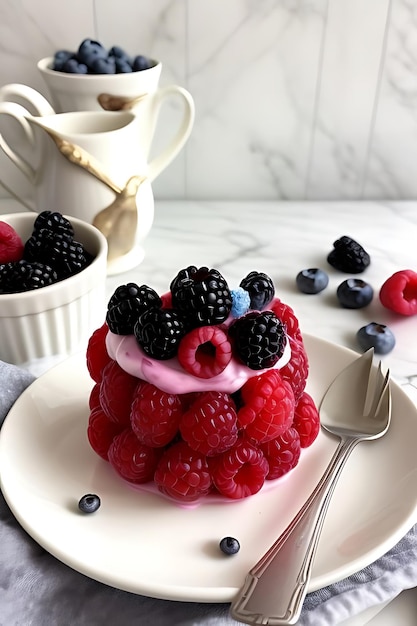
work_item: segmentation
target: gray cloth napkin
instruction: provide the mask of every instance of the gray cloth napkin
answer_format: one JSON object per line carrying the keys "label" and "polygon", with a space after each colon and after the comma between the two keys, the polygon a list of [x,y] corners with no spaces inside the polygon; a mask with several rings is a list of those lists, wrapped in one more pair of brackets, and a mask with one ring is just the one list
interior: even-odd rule
{"label": "gray cloth napkin", "polygon": [[[122,626],[146,626],[150,624],[159,626],[232,626],[239,623],[229,617],[229,604],[210,604],[186,603],[154,599],[121,591],[99,583],[71,569],[53,557],[27,535],[15,519],[0,493],[0,626],[102,626],[107,623]],[[393,548],[374,563],[342,581],[307,595],[299,626],[334,626],[370,607],[395,598],[403,590],[417,586],[417,525]],[[0,362],[0,426],[16,399],[35,377],[25,370]]]}

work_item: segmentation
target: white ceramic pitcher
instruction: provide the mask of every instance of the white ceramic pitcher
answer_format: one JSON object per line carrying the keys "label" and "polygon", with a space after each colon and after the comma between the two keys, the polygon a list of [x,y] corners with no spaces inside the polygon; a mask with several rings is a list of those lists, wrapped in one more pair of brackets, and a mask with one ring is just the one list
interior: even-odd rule
{"label": "white ceramic pitcher", "polygon": [[0,134],[0,147],[30,182],[33,190],[31,201],[21,198],[17,190],[12,191],[18,200],[33,211],[54,210],[92,223],[96,215],[115,200],[115,193],[88,171],[70,162],[59,150],[50,136],[50,132],[54,133],[61,139],[86,151],[96,163],[96,167],[119,188],[123,188],[131,176],[140,175],[147,177],[138,190],[136,201],[138,212],[138,225],[134,248],[125,259],[113,262],[110,274],[125,270],[139,263],[145,254],[141,245],[152,225],[154,214],[154,202],[151,183],[170,160],[158,157],[148,165],[146,155],[138,139],[140,135],[140,119],[130,111],[118,112],[75,112],[33,116],[22,106],[13,102],[0,102],[0,117],[7,116],[18,122],[25,141],[35,155],[32,163]]}

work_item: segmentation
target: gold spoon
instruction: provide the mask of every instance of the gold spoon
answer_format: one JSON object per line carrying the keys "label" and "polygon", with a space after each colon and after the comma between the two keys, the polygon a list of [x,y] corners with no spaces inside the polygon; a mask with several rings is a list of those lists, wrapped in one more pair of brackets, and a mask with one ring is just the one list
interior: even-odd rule
{"label": "gold spoon", "polygon": [[109,111],[113,111],[130,110],[140,101],[148,96],[147,92],[136,97],[115,96],[110,94],[102,93],[98,95],[97,99],[100,105],[104,110]]}
{"label": "gold spoon", "polygon": [[136,198],[139,187],[146,178],[145,176],[132,176],[122,188],[115,184],[103,171],[99,162],[83,148],[64,139],[57,133],[37,119],[32,117],[29,119],[45,130],[55,143],[61,153],[67,160],[88,172],[116,193],[116,199],[107,207],[99,212],[94,218],[92,224],[102,231],[108,242],[108,260],[113,259],[127,253],[133,248],[137,229],[138,217]]}

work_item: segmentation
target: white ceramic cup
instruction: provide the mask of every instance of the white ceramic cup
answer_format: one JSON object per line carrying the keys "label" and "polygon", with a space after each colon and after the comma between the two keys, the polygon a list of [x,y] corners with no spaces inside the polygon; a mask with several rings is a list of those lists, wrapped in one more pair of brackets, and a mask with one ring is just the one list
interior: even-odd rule
{"label": "white ceramic cup", "polygon": [[[151,183],[160,170],[162,162],[148,164],[145,153],[138,138],[140,134],[140,120],[132,111],[114,112],[73,112],[34,117],[20,104],[0,101],[0,113],[17,121],[26,142],[36,156],[31,163],[0,134],[0,147],[30,182],[33,190],[31,203],[20,197],[18,191],[13,191],[16,198],[33,211],[53,210],[92,223],[97,213],[111,204],[116,198],[116,193],[89,172],[69,161],[60,152],[56,144],[49,136],[48,130],[55,132],[60,138],[85,150],[97,163],[98,168],[121,189],[132,175],[150,176],[139,187],[136,199],[138,214],[138,225],[135,241],[135,249],[129,258],[129,266],[135,265],[142,260],[144,253],[141,244],[152,226],[154,214],[154,202]],[[125,264],[111,272],[123,271],[127,268]]]}

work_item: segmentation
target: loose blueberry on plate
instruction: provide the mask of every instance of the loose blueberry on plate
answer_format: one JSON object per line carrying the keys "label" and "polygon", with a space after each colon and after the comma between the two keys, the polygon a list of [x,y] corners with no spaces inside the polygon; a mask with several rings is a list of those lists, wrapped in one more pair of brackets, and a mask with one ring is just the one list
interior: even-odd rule
{"label": "loose blueberry on plate", "polygon": [[79,501],[78,506],[79,510],[85,513],[93,513],[97,511],[101,504],[101,501],[98,495],[94,494],[85,494]]}
{"label": "loose blueberry on plate", "polygon": [[375,353],[382,354],[388,354],[394,347],[396,342],[395,337],[391,330],[385,325],[374,322],[371,322],[357,331],[357,339],[361,348],[365,351],[371,348],[374,348]]}
{"label": "loose blueberry on plate", "polygon": [[344,308],[355,309],[366,307],[373,299],[373,288],[363,280],[350,278],[342,282],[337,289],[337,297],[340,303]]}
{"label": "loose blueberry on plate", "polygon": [[329,280],[327,273],[318,268],[308,268],[310,269],[305,269],[299,272],[296,277],[296,285],[301,292],[307,294],[316,294],[322,291],[327,287]]}
{"label": "loose blueberry on plate", "polygon": [[240,545],[239,541],[235,538],[228,536],[222,539],[219,544],[221,550],[224,554],[229,555],[233,555],[237,553],[240,549]]}

